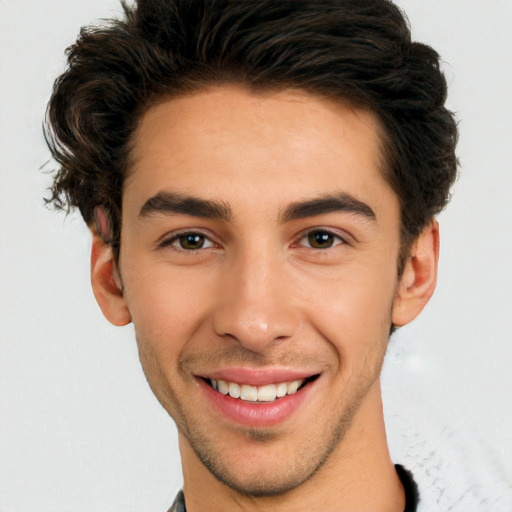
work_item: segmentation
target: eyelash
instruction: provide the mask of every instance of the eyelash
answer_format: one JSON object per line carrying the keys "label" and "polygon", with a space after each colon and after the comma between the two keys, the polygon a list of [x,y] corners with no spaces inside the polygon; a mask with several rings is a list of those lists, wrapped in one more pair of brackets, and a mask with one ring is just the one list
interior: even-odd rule
{"label": "eyelash", "polygon": [[[169,238],[164,239],[163,241],[159,243],[158,247],[163,248],[170,247],[178,251],[195,253],[202,250],[211,248],[216,246],[215,242],[212,241],[210,236],[200,231],[187,230],[175,233]],[[189,249],[184,248],[183,246],[179,247],[178,244],[181,245],[180,242],[187,238],[196,237],[196,238],[200,237],[205,242],[209,242],[209,246]]]}
{"label": "eyelash", "polygon": [[[323,251],[334,248],[339,245],[348,244],[345,238],[329,229],[325,228],[314,228],[302,233],[298,239],[299,243],[301,241],[308,240],[309,244],[309,248],[316,250]],[[321,235],[325,238],[325,237],[329,237],[332,242],[328,247],[311,247],[312,237],[316,235]],[[292,245],[297,247],[298,243],[297,242]]]}
{"label": "eyelash", "polygon": [[[164,239],[158,246],[160,248],[170,247],[178,251],[185,252],[194,253],[219,246],[208,235],[200,231],[187,230],[175,233],[169,238]],[[295,248],[300,246],[305,247],[301,242],[306,241],[309,243],[309,249],[324,251],[331,249],[339,245],[343,245],[348,244],[347,240],[343,237],[330,229],[324,228],[314,228],[303,232],[291,246]],[[187,248],[183,247],[182,242],[188,237],[201,238],[202,242],[208,244],[208,247],[201,246],[198,248]],[[331,244],[327,247],[314,247],[310,244],[314,241],[310,238],[316,235],[323,236],[326,242]]]}

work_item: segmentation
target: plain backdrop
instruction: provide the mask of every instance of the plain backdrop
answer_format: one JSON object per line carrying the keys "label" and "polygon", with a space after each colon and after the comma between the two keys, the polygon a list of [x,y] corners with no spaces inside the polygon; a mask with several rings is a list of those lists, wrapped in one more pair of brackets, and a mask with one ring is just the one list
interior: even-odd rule
{"label": "plain backdrop", "polygon": [[[139,366],[132,327],[114,328],[103,318],[93,298],[89,282],[89,236],[82,222],[75,214],[67,218],[44,207],[42,199],[51,179],[39,170],[49,158],[40,127],[54,78],[64,69],[64,48],[73,42],[81,26],[120,12],[117,0],[0,0],[0,499],[1,512],[138,511],[166,511],[182,482],[174,426],[151,393]],[[512,81],[512,0],[399,0],[410,18],[414,38],[432,45],[441,53],[450,88],[449,105],[459,118],[461,172],[450,207],[441,214],[442,249],[438,290],[421,317],[392,337],[383,377],[385,408],[393,459],[413,469],[430,510],[505,512],[512,510],[512,374],[512,141],[511,99]]]}

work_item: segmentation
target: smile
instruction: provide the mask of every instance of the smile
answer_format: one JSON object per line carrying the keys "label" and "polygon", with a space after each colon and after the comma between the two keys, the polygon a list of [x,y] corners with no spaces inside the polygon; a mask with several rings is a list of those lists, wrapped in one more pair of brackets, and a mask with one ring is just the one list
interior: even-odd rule
{"label": "smile", "polygon": [[264,402],[266,403],[275,401],[286,396],[295,394],[305,383],[312,379],[298,379],[287,382],[283,382],[275,384],[272,383],[259,386],[255,386],[248,384],[241,384],[234,382],[230,382],[220,379],[208,379],[208,382],[212,388],[224,395],[228,395],[232,398],[253,403]]}
{"label": "smile", "polygon": [[321,380],[321,373],[313,373],[306,371],[274,368],[269,369],[226,368],[220,371],[214,371],[208,375],[196,376],[201,394],[219,417],[231,423],[241,424],[255,428],[265,428],[274,426],[290,418],[308,402],[307,397],[311,395]]}

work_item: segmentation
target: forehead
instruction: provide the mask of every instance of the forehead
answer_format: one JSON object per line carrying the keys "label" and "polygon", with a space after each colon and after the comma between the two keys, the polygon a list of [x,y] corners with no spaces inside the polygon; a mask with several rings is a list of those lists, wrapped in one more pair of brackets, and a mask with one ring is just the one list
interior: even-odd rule
{"label": "forehead", "polygon": [[377,203],[387,199],[396,202],[394,195],[381,175],[380,127],[376,118],[371,112],[327,99],[321,99],[302,91],[286,90],[277,92],[255,93],[233,86],[220,86],[214,88],[164,101],[152,107],[144,114],[134,135],[131,157],[132,167],[125,183],[123,208],[139,209],[147,198],[164,191],[224,200],[235,205],[252,203],[259,208],[316,195],[345,192],[357,197],[373,196]]}

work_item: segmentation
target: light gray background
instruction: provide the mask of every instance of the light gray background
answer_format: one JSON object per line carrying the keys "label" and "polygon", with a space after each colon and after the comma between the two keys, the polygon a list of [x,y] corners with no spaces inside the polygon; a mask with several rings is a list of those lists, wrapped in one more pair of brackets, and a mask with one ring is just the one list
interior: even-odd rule
{"label": "light gray background", "polygon": [[[181,483],[175,427],[154,399],[140,370],[131,326],[116,329],[105,321],[94,301],[89,282],[89,237],[79,218],[47,211],[41,201],[50,180],[37,169],[49,159],[40,127],[53,82],[64,66],[63,49],[74,41],[80,27],[100,17],[108,17],[121,10],[116,0],[0,0],[0,291],[0,508],[1,512],[138,511],[166,511]],[[420,318],[393,337],[384,371],[385,406],[393,459],[412,468],[424,492],[424,504],[429,511],[444,510],[506,512],[512,510],[512,415],[511,411],[512,309],[512,200],[511,42],[512,0],[399,0],[411,19],[413,38],[430,43],[441,53],[450,85],[449,105],[460,120],[462,172],[450,207],[441,215],[442,251],[438,291]]]}

